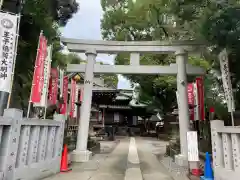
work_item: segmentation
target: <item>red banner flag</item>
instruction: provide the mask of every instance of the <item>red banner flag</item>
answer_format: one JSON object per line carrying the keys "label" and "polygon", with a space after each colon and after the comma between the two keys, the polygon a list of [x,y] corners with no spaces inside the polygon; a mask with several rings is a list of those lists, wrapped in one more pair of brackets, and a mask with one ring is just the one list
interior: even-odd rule
{"label": "red banner flag", "polygon": [[189,109],[190,119],[190,120],[194,120],[194,107],[193,109],[194,105],[194,87],[193,83],[189,83],[191,84],[188,84],[188,104],[189,104],[191,108]]}
{"label": "red banner flag", "polygon": [[70,98],[71,96],[70,101],[71,99],[70,104],[70,114],[69,114],[72,119],[74,116],[75,105],[76,91],[76,81],[72,79],[71,82],[71,94]]}
{"label": "red banner flag", "polygon": [[67,110],[67,106],[68,96],[68,76],[64,76],[63,81],[63,102],[64,102],[61,108],[61,114],[66,114]]}
{"label": "red banner flag", "polygon": [[47,41],[45,37],[41,34],[39,38],[39,46],[35,63],[34,73],[33,78],[32,87],[31,102],[35,103],[39,103],[41,100],[41,94],[44,82],[44,62],[46,58],[47,54]]}
{"label": "red banner flag", "polygon": [[55,104],[57,103],[58,87],[58,72],[57,68],[52,68],[51,71],[51,76],[49,86],[49,98],[50,104]]}
{"label": "red banner flag", "polygon": [[198,77],[197,76],[196,81],[198,96],[198,103],[200,118],[200,120],[205,120],[205,116],[204,103],[204,90],[203,81],[203,77]]}
{"label": "red banner flag", "polygon": [[80,89],[80,92],[79,101],[82,102],[83,96],[83,89],[84,88]]}

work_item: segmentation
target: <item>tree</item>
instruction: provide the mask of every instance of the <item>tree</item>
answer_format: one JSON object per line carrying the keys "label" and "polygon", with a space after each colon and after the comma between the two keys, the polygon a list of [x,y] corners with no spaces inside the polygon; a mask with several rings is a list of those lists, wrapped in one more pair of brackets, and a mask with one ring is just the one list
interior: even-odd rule
{"label": "tree", "polygon": [[211,54],[212,55],[208,54],[208,58],[212,59],[212,68],[220,74],[219,65],[219,61],[217,57],[219,53],[223,48],[227,48],[229,55],[229,62],[230,70],[232,77],[232,86],[236,91],[235,98],[236,107],[239,108],[240,92],[239,86],[240,78],[240,73],[238,69],[239,65],[240,65],[238,60],[240,56],[239,49],[240,46],[239,39],[240,32],[239,27],[240,18],[239,1],[209,1],[205,0],[195,1],[188,0],[186,1],[172,1],[172,3],[168,4],[169,9],[169,13],[174,16],[178,26],[185,30],[191,29],[191,33],[195,38],[205,40],[207,43]]}
{"label": "tree", "polygon": [[[67,20],[71,17],[72,13],[76,12],[77,4],[74,4],[74,11],[70,11],[67,13],[56,16],[55,15],[59,8],[53,1],[45,0],[39,1],[31,0],[27,0],[24,5],[21,11],[21,16],[19,36],[18,53],[16,61],[15,73],[14,78],[12,94],[11,101],[11,107],[14,107],[22,109],[26,111],[27,106],[30,93],[32,78],[36,55],[39,35],[42,29],[45,37],[46,36],[48,40],[48,45],[53,44],[53,66],[59,66],[64,67],[68,62],[64,62],[63,59],[67,57],[60,52],[61,48],[59,37],[60,33],[58,29],[59,25],[66,24]],[[4,4],[3,5],[4,10],[11,10],[11,5],[8,6]],[[64,23],[60,22],[60,19],[64,19]]]}
{"label": "tree", "polygon": [[[164,1],[157,0],[143,1],[139,1],[135,4],[131,1],[124,0],[122,1],[118,1],[118,3],[113,5],[106,0],[102,0],[102,5],[105,12],[102,21],[102,34],[104,39],[111,40],[118,40],[122,41],[126,40],[130,41],[139,40],[143,41],[148,40],[163,40],[167,38],[174,37],[174,33],[173,35],[169,33],[166,26],[165,27],[163,16],[165,12]],[[129,75],[125,76],[133,83],[139,83],[141,86],[141,100],[146,103],[150,105],[154,108],[159,108],[165,113],[171,111],[174,106],[176,106],[176,78],[172,76],[166,76],[152,75],[144,76]],[[175,58],[173,56],[154,54],[145,54],[141,56],[140,63],[143,65],[168,65],[175,62]],[[125,53],[122,53],[117,55],[115,60],[115,64],[129,64],[129,54]]]}
{"label": "tree", "polygon": [[[135,4],[130,0],[124,0],[118,1],[114,4],[109,0],[102,0],[104,15],[102,21],[102,34],[104,39],[109,40],[118,40],[122,41],[126,40],[130,41],[139,40],[143,41],[148,40],[185,40],[194,39],[209,42],[205,45],[209,45],[203,52],[201,57],[189,57],[189,63],[195,65],[200,66],[206,69],[208,73],[205,77],[205,81],[206,87],[210,87],[205,94],[207,99],[208,107],[212,103],[211,95],[216,94],[223,93],[220,82],[214,74],[219,73],[219,64],[217,58],[218,51],[223,47],[216,44],[223,44],[224,38],[220,34],[226,34],[224,28],[228,27],[227,33],[233,32],[234,36],[230,39],[237,39],[234,27],[238,27],[237,24],[238,15],[234,16],[231,20],[225,18],[223,25],[221,19],[218,15],[230,17],[234,15],[233,5],[236,11],[237,3],[229,3],[226,7],[224,3],[212,2],[202,0],[198,1],[193,1],[189,0],[183,1],[150,0],[146,1],[142,0],[137,0]],[[159,77],[161,76],[147,76],[143,77],[128,75],[127,78],[134,82],[141,84],[142,90],[142,100],[161,108],[164,112],[168,112],[176,103],[175,93],[176,87],[176,78],[171,76]],[[171,56],[161,55],[146,55],[141,56],[141,64],[151,64],[166,65],[175,62],[175,58]],[[115,60],[115,64],[129,64],[129,54],[119,54]],[[224,109],[226,109],[222,102],[222,98],[216,98],[214,102]],[[214,73],[210,73],[211,68],[216,68]],[[194,77],[188,77],[190,82],[194,80]],[[216,22],[218,24],[224,26],[220,28],[216,26]],[[239,41],[229,41],[235,44]],[[227,16],[226,13],[230,11],[232,12]],[[224,30],[220,33],[219,28]]]}
{"label": "tree", "polygon": [[[115,74],[101,74],[100,77],[101,78],[104,80],[104,85],[107,87],[114,87],[116,88],[118,84],[118,76]],[[108,64],[101,62],[96,62],[102,65],[108,65]]]}
{"label": "tree", "polygon": [[[139,5],[127,0],[119,1],[115,4],[113,4],[109,1],[105,0],[102,0],[102,5],[105,12],[102,21],[102,30],[103,38],[109,40],[118,40],[122,41],[126,40],[130,41],[139,40],[157,40],[163,39],[164,36],[167,36],[166,32],[164,28],[160,26],[160,20],[154,16],[155,10],[151,7],[149,2],[146,1]],[[145,103],[152,103],[159,107],[162,107],[163,111],[167,112],[172,108],[173,104],[176,104],[175,95],[175,86],[168,86],[167,81],[175,78],[170,77],[160,77],[156,75],[154,76],[146,76],[142,77],[134,75],[127,75],[126,77],[134,83],[139,83],[142,89],[141,98]],[[168,58],[167,55],[156,55],[146,54],[141,57],[141,64],[169,64],[174,61],[172,58]],[[123,53],[117,56],[115,60],[115,64],[129,64],[129,54]],[[159,83],[164,79],[166,84]],[[160,13],[157,9],[156,13]],[[162,92],[166,93],[163,96]],[[159,102],[161,102],[161,106],[160,106]]]}

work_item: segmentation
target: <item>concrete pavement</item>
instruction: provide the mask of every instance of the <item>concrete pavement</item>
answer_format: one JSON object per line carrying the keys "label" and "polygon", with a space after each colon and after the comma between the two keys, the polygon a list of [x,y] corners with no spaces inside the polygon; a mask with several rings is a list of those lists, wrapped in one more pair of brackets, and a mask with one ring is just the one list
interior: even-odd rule
{"label": "concrete pavement", "polygon": [[[157,151],[164,154],[165,148],[164,142],[162,148],[158,149],[154,147],[152,139],[146,138],[121,138],[119,143],[113,151],[109,153],[102,153],[94,155],[93,159],[88,162],[84,163],[73,164],[71,172],[65,173],[60,173],[54,176],[44,179],[47,180],[81,180],[144,180],[171,180],[173,179],[171,175],[167,169],[163,166],[156,156],[154,152]],[[158,141],[160,144],[162,143]]]}
{"label": "concrete pavement", "polygon": [[[170,173],[169,173],[165,167],[161,164],[153,153],[155,150],[152,146],[152,141],[151,141],[148,139],[137,138],[136,143],[137,141],[138,151],[139,156],[141,163],[141,169],[142,175],[144,180],[173,180]],[[161,150],[163,151],[165,149],[165,145]]]}

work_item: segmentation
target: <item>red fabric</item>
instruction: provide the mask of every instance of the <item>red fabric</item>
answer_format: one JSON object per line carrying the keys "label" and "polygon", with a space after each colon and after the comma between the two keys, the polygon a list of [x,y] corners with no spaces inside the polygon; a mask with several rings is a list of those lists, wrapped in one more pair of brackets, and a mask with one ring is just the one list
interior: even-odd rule
{"label": "red fabric", "polygon": [[214,107],[210,107],[209,111],[210,113],[214,113],[215,111]]}
{"label": "red fabric", "polygon": [[72,119],[74,115],[75,103],[76,88],[76,81],[72,79],[71,82],[71,96],[70,100],[71,98],[70,107],[70,114],[69,114]]}
{"label": "red fabric", "polygon": [[196,80],[197,88],[198,92],[199,112],[200,116],[200,120],[205,120],[205,116],[204,103],[204,88],[203,81],[203,77],[197,77]]}
{"label": "red fabric", "polygon": [[191,171],[192,175],[199,177],[199,176],[203,175],[203,171],[200,169],[192,169]]}
{"label": "red fabric", "polygon": [[68,76],[64,76],[63,81],[63,99],[64,103],[62,105],[61,110],[61,114],[66,114],[67,110],[67,106],[68,96]]}
{"label": "red fabric", "polygon": [[49,100],[51,104],[55,104],[57,103],[58,89],[58,72],[57,68],[52,68],[51,71],[51,76],[49,84]]}
{"label": "red fabric", "polygon": [[80,89],[80,92],[79,101],[82,102],[83,96],[83,89]]}
{"label": "red fabric", "polygon": [[[188,103],[189,105],[193,105],[194,107],[194,87],[193,83],[189,83],[191,84],[188,84]],[[189,113],[190,117],[190,120],[194,120],[194,108],[191,108],[189,111],[190,115]]]}
{"label": "red fabric", "polygon": [[39,103],[41,100],[41,94],[44,82],[44,62],[46,58],[47,54],[47,42],[46,38],[42,35],[40,35],[39,40],[39,46],[35,63],[34,73],[33,77],[32,88],[31,102],[35,103]]}

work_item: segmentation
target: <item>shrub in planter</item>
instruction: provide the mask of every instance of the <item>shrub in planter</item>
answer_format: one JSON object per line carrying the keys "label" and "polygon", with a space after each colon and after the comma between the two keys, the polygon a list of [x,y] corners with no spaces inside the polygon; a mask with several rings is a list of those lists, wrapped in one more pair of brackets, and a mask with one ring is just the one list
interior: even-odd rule
{"label": "shrub in planter", "polygon": [[166,149],[165,155],[170,156],[170,145],[168,145],[167,144]]}
{"label": "shrub in planter", "polygon": [[174,158],[175,156],[176,155],[180,153],[180,142],[179,138],[177,138],[175,139],[170,141],[169,143],[170,144],[166,146],[166,155],[170,156],[170,157]]}
{"label": "shrub in planter", "polygon": [[90,149],[93,147],[98,146],[96,145],[100,144],[97,140],[91,139],[89,136],[88,139],[87,148]]}

